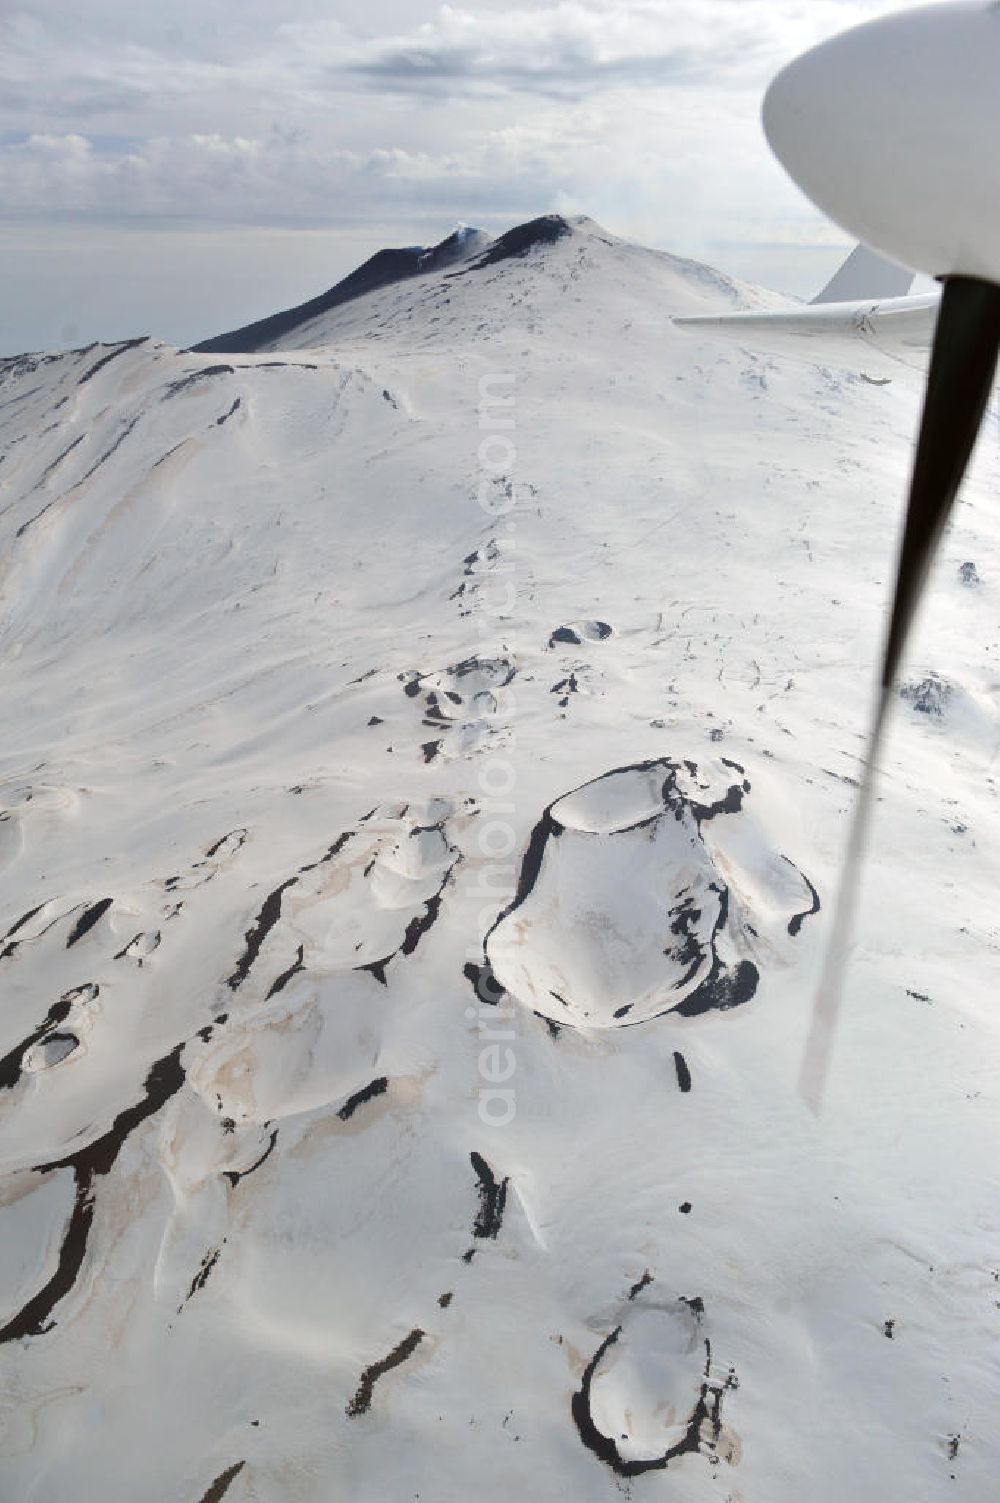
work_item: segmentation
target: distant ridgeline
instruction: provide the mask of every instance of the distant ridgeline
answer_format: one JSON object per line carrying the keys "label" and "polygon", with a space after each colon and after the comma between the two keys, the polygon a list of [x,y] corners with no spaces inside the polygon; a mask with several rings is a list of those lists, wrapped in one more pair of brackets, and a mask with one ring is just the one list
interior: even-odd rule
{"label": "distant ridgeline", "polygon": [[191,346],[194,352],[228,354],[252,353],[281,339],[299,326],[339,306],[387,286],[444,269],[461,262],[472,263],[463,269],[484,266],[524,254],[535,246],[553,242],[572,232],[570,224],[560,215],[545,215],[513,228],[495,240],[485,233],[470,227],[461,227],[432,248],[414,247],[383,249],[327,291],[309,301]]}

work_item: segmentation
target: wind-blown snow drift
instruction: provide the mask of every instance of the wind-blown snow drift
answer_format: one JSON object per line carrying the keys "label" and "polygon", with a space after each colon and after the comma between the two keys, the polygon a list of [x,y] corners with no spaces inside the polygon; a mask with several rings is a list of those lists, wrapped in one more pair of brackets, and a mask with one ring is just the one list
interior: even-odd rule
{"label": "wind-blown snow drift", "polygon": [[0,364],[0,669],[5,715],[0,826],[0,1281],[4,1409],[0,1493],[36,1503],[200,1500],[609,1499],[661,1495],[687,1500],[983,1499],[996,1472],[996,809],[998,544],[995,443],[988,437],[944,557],[910,670],[941,693],[899,699],[828,1114],[813,1121],[793,1091],[843,828],[856,776],[920,378],[892,364],[855,371],[772,359],[675,330],[669,316],[769,303],[702,266],[627,245],[586,221],[565,222],[327,307],[254,354],[180,352],[148,340]]}

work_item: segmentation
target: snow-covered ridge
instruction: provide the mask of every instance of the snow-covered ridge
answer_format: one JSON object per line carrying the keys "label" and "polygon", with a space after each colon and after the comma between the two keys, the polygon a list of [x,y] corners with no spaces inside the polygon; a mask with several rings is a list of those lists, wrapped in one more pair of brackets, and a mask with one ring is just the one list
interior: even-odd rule
{"label": "snow-covered ridge", "polygon": [[394,310],[393,327],[416,310],[425,334],[434,334],[429,306],[439,310],[456,302],[459,314],[474,306],[500,266],[510,273],[524,260],[529,276],[578,277],[607,274],[613,266],[643,267],[657,281],[670,276],[673,311],[703,310],[702,294],[713,300],[715,308],[752,307],[779,301],[723,276],[708,267],[659,252],[646,251],[609,234],[585,215],[569,218],[551,213],[517,226],[492,240],[480,231],[464,228],[430,249],[383,250],[327,292],[295,308],[197,344],[195,350],[206,353],[242,353],[254,350],[328,343],[346,328],[364,326],[374,334],[386,324],[388,310]]}
{"label": "snow-covered ridge", "polygon": [[307,302],[231,332],[210,338],[194,346],[195,350],[204,353],[245,353],[265,347],[291,332],[301,324],[370,292],[419,276],[427,276],[473,257],[490,245],[491,237],[471,227],[462,227],[435,246],[428,248],[418,246],[399,249],[383,249],[326,292]]}
{"label": "snow-covered ridge", "polygon": [[268,352],[183,352],[146,340],[0,364],[0,1218],[0,1364],[9,1401],[0,1451],[0,1494],[14,1498],[196,1500],[608,1499],[663,1489],[680,1499],[985,1498],[996,1468],[994,1161],[998,1111],[995,959],[998,545],[995,448],[988,438],[941,563],[892,745],[829,1114],[817,1125],[795,1095],[796,1070],[858,759],[920,380],[895,366],[873,384],[825,355],[795,365],[674,329],[670,314],[768,303],[713,272],[566,220],[566,231],[371,289],[294,326]]}

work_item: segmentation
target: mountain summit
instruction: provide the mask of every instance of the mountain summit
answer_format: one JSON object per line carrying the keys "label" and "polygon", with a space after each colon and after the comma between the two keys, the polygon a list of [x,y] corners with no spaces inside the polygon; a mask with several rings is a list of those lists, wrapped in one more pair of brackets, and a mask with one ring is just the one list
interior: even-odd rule
{"label": "mountain summit", "polygon": [[193,353],[223,355],[321,347],[347,339],[388,337],[446,347],[450,338],[464,339],[469,331],[496,327],[491,314],[516,322],[535,307],[542,311],[537,294],[554,283],[585,303],[586,311],[574,319],[578,333],[625,298],[637,313],[652,295],[673,312],[755,306],[775,300],[700,263],[649,250],[610,234],[589,217],[548,214],[515,226],[494,239],[477,229],[460,228],[436,246],[381,250],[326,292],[301,304],[194,345]]}

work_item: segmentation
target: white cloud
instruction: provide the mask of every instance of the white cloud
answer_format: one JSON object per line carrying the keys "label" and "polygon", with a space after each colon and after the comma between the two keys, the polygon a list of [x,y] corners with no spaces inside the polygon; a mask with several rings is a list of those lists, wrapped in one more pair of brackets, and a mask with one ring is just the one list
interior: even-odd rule
{"label": "white cloud", "polygon": [[[435,18],[402,35],[373,41],[347,64],[350,70],[373,86],[416,92],[435,91],[451,95],[481,91],[506,91],[579,97],[626,84],[659,90],[673,85],[734,80],[759,82],[780,59],[786,58],[818,38],[881,7],[837,0],[813,0],[810,5],[775,4],[758,0],[625,0],[621,3],[600,5],[561,0],[554,5],[511,8],[495,13],[443,5]],[[305,39],[311,28],[295,29]]]}
{"label": "white cloud", "polygon": [[[562,0],[553,5],[502,9],[446,5],[412,28],[377,37],[317,16],[274,25],[268,6],[238,7],[226,0],[172,9],[174,27],[159,31],[144,14],[101,0],[89,31],[71,23],[56,36],[56,5],[47,0],[32,19],[16,15],[7,23],[0,65],[7,103],[0,115],[0,199],[8,216],[60,213],[295,222],[379,213],[407,202],[406,182],[448,208],[472,209],[491,185],[498,215],[523,198],[523,180],[532,173],[540,208],[546,194],[630,179],[636,196],[651,189],[669,157],[672,181],[712,165],[724,186],[727,166],[754,141],[750,157],[760,163],[756,96],[776,63],[818,35],[884,7],[875,0],[623,0],[611,5]],[[232,21],[229,54],[220,56],[220,32]],[[458,203],[459,191],[472,191],[473,204]]]}
{"label": "white cloud", "polygon": [[[183,138],[153,138],[134,150],[100,151],[81,134],[33,134],[25,142],[0,150],[0,196],[12,218],[15,206],[25,218],[85,215],[97,219],[156,217],[240,224],[352,221],[378,208],[380,217],[393,208],[405,218],[431,210],[450,216],[456,203],[504,217],[558,187],[549,166],[537,152],[525,163],[516,149],[488,141],[455,154],[376,148],[365,154],[332,149],[277,130],[256,138],[199,132]],[[530,189],[517,187],[530,169]]]}

